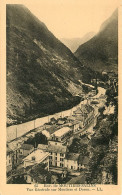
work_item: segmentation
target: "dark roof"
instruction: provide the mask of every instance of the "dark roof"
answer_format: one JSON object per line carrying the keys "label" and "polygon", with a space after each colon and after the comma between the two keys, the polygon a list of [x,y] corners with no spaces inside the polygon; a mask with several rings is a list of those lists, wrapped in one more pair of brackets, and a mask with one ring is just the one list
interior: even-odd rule
{"label": "dark roof", "polygon": [[76,153],[67,153],[65,158],[68,160],[72,160],[77,161],[79,157],[80,154]]}
{"label": "dark roof", "polygon": [[86,182],[85,181],[86,177],[84,175],[80,175],[80,176],[72,178],[71,180],[66,183],[68,184],[85,184]]}
{"label": "dark roof", "polygon": [[48,148],[48,152],[61,153],[66,153],[67,149],[67,147],[65,146],[54,145],[50,145]]}
{"label": "dark roof", "polygon": [[57,132],[57,125],[55,124],[53,125],[48,128],[45,129],[51,134],[55,132],[56,130]]}
{"label": "dark roof", "polygon": [[33,147],[34,149],[33,145],[29,144],[22,144],[21,149],[27,150],[31,150]]}

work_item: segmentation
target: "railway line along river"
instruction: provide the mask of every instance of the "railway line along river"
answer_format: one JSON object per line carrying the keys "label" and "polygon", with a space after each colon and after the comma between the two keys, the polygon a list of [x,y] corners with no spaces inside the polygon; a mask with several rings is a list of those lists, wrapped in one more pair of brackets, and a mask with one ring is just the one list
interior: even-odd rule
{"label": "railway line along river", "polygon": [[[83,104],[86,104],[87,102],[87,100],[88,96],[86,99],[82,101],[77,105],[70,109],[57,113],[53,114],[54,115],[49,115],[45,117],[39,118],[36,119],[28,122],[16,125],[13,125],[9,127],[8,126],[6,132],[7,136],[7,140],[8,142],[27,133],[28,132],[45,124],[46,123],[50,122],[50,119],[54,117],[56,119],[62,117],[71,116],[76,109]],[[106,90],[104,88],[100,87],[98,87],[98,91],[97,95],[96,95],[92,98],[98,98],[102,95],[105,95]]]}

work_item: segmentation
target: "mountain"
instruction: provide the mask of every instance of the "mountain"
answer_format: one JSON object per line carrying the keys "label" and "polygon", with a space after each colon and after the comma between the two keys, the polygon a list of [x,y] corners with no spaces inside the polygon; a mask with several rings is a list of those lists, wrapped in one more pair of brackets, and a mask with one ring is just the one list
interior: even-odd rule
{"label": "mountain", "polygon": [[104,70],[109,71],[113,70],[113,71],[117,72],[118,54],[118,9],[116,9],[110,18],[107,19],[101,26],[99,33],[90,40],[82,45],[76,50],[75,55],[82,63],[88,67],[92,68],[93,70],[102,71]]}
{"label": "mountain", "polygon": [[7,4],[6,9],[6,24],[7,44],[6,48],[7,52],[7,124],[10,125],[27,121],[31,120],[35,118],[44,116],[70,108],[77,104],[81,99],[77,94],[83,92],[82,87],[79,81],[85,79],[89,79],[89,70],[87,73],[85,69],[79,61],[66,46],[53,35],[48,29],[44,23],[40,22],[40,20],[33,15],[27,8],[22,5]]}
{"label": "mountain", "polygon": [[77,50],[80,45],[86,42],[92,38],[95,34],[94,32],[90,32],[86,34],[81,38],[71,38],[73,39],[62,38],[60,39],[62,43],[64,43],[73,53]]}

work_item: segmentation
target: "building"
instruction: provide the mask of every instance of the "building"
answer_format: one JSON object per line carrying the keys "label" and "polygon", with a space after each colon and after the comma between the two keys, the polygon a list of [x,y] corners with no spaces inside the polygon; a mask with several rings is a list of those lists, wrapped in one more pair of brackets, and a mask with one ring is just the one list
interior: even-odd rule
{"label": "building", "polygon": [[45,164],[47,170],[49,170],[49,152],[46,152],[42,150],[38,149],[34,151],[25,158],[23,160],[24,164],[24,168],[25,168],[32,165],[41,164]]}
{"label": "building", "polygon": [[69,139],[70,138],[73,132],[72,129],[71,129],[68,127],[64,127],[54,132],[51,136],[50,141],[57,142],[55,143],[59,142],[63,144],[63,145],[66,144],[68,138]]}
{"label": "building", "polygon": [[16,166],[19,162],[20,164],[20,155],[19,157],[20,153],[20,150],[21,144],[16,141],[15,141],[8,143],[8,147],[12,150],[13,153],[12,158],[12,167]]}
{"label": "building", "polygon": [[25,157],[27,156],[34,151],[34,149],[33,145],[29,144],[22,144],[20,149],[19,152],[20,153],[19,156],[24,158]]}
{"label": "building", "polygon": [[78,161],[80,154],[76,153],[67,153],[64,162],[65,160],[65,167],[68,169],[75,170],[79,170],[79,165]]}
{"label": "building", "polygon": [[47,139],[50,139],[50,135],[49,131],[45,130],[44,129],[41,133],[46,136]]}
{"label": "building", "polygon": [[13,151],[9,148],[7,146],[7,151],[6,164],[6,169],[7,173],[11,171],[12,169],[12,159]]}
{"label": "building", "polygon": [[82,129],[83,128],[91,122],[94,118],[94,109],[91,105],[87,104],[83,105],[82,103],[81,108],[79,106],[78,108],[75,112],[74,110],[74,114],[76,117],[78,121],[79,119],[80,123],[80,128]]}
{"label": "building", "polygon": [[49,158],[49,162],[50,166],[59,167],[65,167],[64,162],[65,156],[67,151],[67,147],[60,144],[60,143],[56,145],[53,143],[50,144],[49,142],[48,151],[50,154]]}

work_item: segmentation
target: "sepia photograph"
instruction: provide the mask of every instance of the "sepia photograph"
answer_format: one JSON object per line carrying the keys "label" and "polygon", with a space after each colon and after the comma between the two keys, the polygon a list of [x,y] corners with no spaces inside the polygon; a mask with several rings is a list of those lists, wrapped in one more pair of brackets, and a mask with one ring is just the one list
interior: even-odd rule
{"label": "sepia photograph", "polygon": [[63,0],[57,1],[53,0],[49,1],[48,0],[42,3],[37,1],[34,3],[14,4],[6,3],[6,184],[83,184],[87,184],[118,185],[118,4],[115,0],[101,2],[92,0],[69,1]]}

